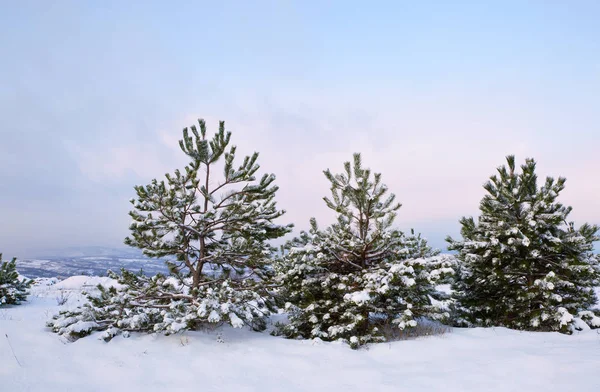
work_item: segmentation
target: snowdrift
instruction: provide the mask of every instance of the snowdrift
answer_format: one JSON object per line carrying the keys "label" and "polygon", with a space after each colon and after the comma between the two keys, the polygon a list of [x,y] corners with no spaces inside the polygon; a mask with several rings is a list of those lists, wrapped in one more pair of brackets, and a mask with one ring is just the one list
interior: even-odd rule
{"label": "snowdrift", "polygon": [[[373,345],[354,351],[345,345],[315,341],[294,341],[241,329],[224,328],[169,336],[132,334],[129,338],[117,337],[108,344],[92,336],[70,344],[46,330],[44,322],[62,307],[75,306],[82,301],[81,291],[92,289],[97,283],[110,284],[105,278],[76,276],[60,282],[51,279],[41,280],[33,289],[29,301],[21,306],[0,309],[0,390],[13,392],[28,391],[64,392],[73,391],[241,391],[395,391],[545,391],[591,390],[600,384],[597,372],[600,367],[600,333],[588,330],[569,336],[556,333],[539,333],[521,332],[500,328],[455,329],[440,336]],[[66,304],[59,306],[56,299],[62,291],[71,292]]]}

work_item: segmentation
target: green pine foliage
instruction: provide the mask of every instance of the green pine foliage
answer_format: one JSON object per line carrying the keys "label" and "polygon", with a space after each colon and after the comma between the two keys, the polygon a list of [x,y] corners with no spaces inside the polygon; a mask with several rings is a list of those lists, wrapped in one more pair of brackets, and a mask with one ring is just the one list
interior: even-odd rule
{"label": "green pine foliage", "polygon": [[429,257],[436,256],[440,254],[440,250],[430,247],[426,239],[422,237],[420,233],[415,234],[414,229],[411,229],[410,235],[406,235],[403,240],[404,250],[405,248],[404,258],[408,259],[419,258],[424,258]]}
{"label": "green pine foliage", "polygon": [[435,253],[420,236],[406,236],[392,226],[400,205],[381,181],[381,174],[363,168],[360,155],[355,153],[353,163],[345,162],[343,174],[333,174],[328,169],[324,172],[331,185],[331,198],[324,198],[326,205],[337,214],[337,222],[323,230],[319,229],[315,219],[311,219],[311,229],[285,245],[285,254],[277,264],[285,307],[289,314],[289,324],[280,326],[279,333],[290,338],[319,338],[326,341],[343,340],[355,348],[366,343],[384,341],[383,326],[402,329],[415,326],[421,317],[439,319],[445,316],[444,310],[434,301],[438,294],[434,287],[436,282],[452,272],[450,257],[434,257]]}
{"label": "green pine foliage", "polygon": [[454,286],[459,324],[478,326],[505,326],[513,329],[569,332],[585,327],[581,320],[593,327],[600,327],[600,319],[588,311],[597,301],[593,287],[600,285],[600,264],[597,256],[593,254],[593,242],[599,239],[597,226],[585,224],[578,228],[567,219],[572,207],[563,206],[557,199],[565,184],[565,178],[547,178],[542,186],[538,186],[534,160],[528,158],[518,173],[514,156],[507,156],[507,165],[498,168],[498,174],[491,177],[484,187],[487,193],[481,201],[479,219],[461,218],[462,240],[447,238],[449,249],[457,251],[460,265]]}
{"label": "green pine foliage", "polygon": [[263,279],[273,248],[268,241],[283,236],[291,230],[291,226],[281,226],[273,222],[286,212],[277,208],[274,199],[278,187],[274,185],[275,175],[266,173],[257,181],[256,174],[260,167],[257,163],[258,153],[245,157],[241,165],[234,167],[236,146],[229,147],[231,132],[225,132],[224,122],[220,123],[219,130],[211,140],[206,139],[206,126],[204,120],[199,120],[199,128],[191,127],[192,136],[186,128],[180,144],[181,149],[191,160],[183,172],[176,170],[173,175],[166,174],[166,182],[154,180],[148,186],[136,186],[137,198],[131,201],[135,209],[130,212],[133,222],[130,227],[131,236],[126,238],[125,244],[142,249],[150,257],[172,256],[177,259],[171,266],[175,274],[184,271],[192,277],[192,288],[197,289],[201,285],[230,279],[239,282],[252,282],[247,276],[250,272],[253,278]]}
{"label": "green pine foliage", "polygon": [[[99,298],[90,298],[91,304],[75,317],[66,313],[50,322],[55,332],[72,334],[73,321],[95,329],[149,331],[162,331],[169,333],[196,327],[203,323],[228,323],[238,328],[244,325],[265,326],[264,319],[274,307],[269,289],[272,276],[271,259],[276,250],[269,242],[291,231],[291,225],[283,226],[274,222],[286,212],[277,209],[275,199],[277,188],[274,174],[265,174],[258,179],[258,152],[245,157],[240,165],[235,164],[236,146],[230,146],[231,133],[225,131],[224,122],[220,122],[219,131],[210,139],[206,137],[206,123],[199,119],[199,126],[184,129],[180,148],[191,160],[184,170],[165,175],[165,180],[153,180],[147,186],[135,186],[137,198],[131,200],[134,209],[129,213],[133,221],[130,227],[131,235],[125,239],[125,244],[142,249],[147,256],[169,258],[170,277],[158,276],[147,278],[123,272],[121,276],[114,275],[121,285],[121,289],[101,289]],[[75,333],[81,333],[81,327],[75,327]],[[117,305],[123,307],[115,311]],[[65,322],[70,316],[71,322]]]}
{"label": "green pine foliage", "polygon": [[190,329],[195,329],[207,322],[218,325],[226,322],[236,327],[247,325],[257,330],[265,329],[264,315],[267,311],[265,300],[253,290],[234,288],[225,280],[217,290],[206,285],[199,288],[199,293],[192,295],[190,287],[191,279],[180,280],[176,277],[159,274],[152,277],[133,273],[123,269],[119,275],[109,270],[108,276],[116,282],[108,288],[99,284],[93,292],[87,294],[87,303],[78,308],[61,310],[47,325],[53,331],[72,340],[86,336],[95,331],[104,331],[102,338],[107,342],[119,333],[140,332],[158,332],[168,335]]}
{"label": "green pine foliage", "polygon": [[17,305],[26,300],[32,281],[26,279],[20,278],[16,268],[16,258],[14,258],[10,261],[2,261],[2,255],[0,252],[0,307],[7,305]]}

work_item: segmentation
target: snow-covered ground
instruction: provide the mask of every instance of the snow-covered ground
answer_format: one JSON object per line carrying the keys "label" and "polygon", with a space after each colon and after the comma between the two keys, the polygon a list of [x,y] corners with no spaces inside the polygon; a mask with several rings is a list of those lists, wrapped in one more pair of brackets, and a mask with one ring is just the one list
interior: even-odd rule
{"label": "snow-covered ground", "polygon": [[63,282],[35,287],[28,303],[16,307],[0,309],[0,392],[45,391],[49,392],[82,391],[280,391],[447,391],[574,391],[595,390],[600,387],[600,334],[595,331],[587,331],[568,336],[555,333],[524,333],[501,328],[456,329],[444,335],[408,341],[371,345],[355,352],[344,345],[309,341],[293,341],[245,330],[224,329],[202,332],[191,332],[167,337],[135,334],[128,338],[117,337],[107,344],[93,336],[69,343],[45,328],[45,321],[60,308],[56,299],[62,292],[70,298],[65,306],[74,306],[82,301],[81,288],[89,289],[99,282],[107,283],[107,278],[73,277]]}

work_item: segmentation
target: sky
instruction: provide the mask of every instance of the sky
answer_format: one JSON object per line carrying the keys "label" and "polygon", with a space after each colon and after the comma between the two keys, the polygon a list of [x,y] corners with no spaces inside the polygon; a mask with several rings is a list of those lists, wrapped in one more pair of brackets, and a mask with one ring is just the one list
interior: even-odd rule
{"label": "sky", "polygon": [[187,161],[177,145],[183,128],[204,117],[213,131],[223,119],[240,154],[260,151],[261,172],[275,172],[279,186],[278,205],[288,211],[280,221],[304,230],[313,215],[324,226],[335,219],[321,200],[330,191],[322,170],[341,171],[354,152],[362,152],[364,165],[382,174],[382,179],[403,205],[397,217],[398,228],[419,230],[434,246],[445,249],[445,235],[459,236],[459,217],[477,214],[484,184],[508,154],[516,154],[518,162],[532,156],[538,162],[539,176],[565,176],[568,182],[559,200],[573,207],[572,220],[600,224],[600,120],[597,107],[600,100],[600,1],[484,1],[462,2],[430,1],[242,1],[200,2],[42,1],[3,2],[0,8],[0,250],[7,256],[31,257],[48,249],[87,245],[118,247],[128,233],[130,200],[135,194],[132,188],[184,166]]}

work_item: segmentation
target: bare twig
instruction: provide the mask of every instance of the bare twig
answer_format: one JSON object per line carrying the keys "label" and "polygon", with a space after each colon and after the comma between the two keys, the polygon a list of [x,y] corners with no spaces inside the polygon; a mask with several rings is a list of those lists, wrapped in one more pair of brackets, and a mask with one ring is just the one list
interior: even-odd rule
{"label": "bare twig", "polygon": [[9,338],[7,334],[5,334],[5,336],[7,340],[9,346],[14,357],[16,361],[19,366],[19,367],[23,367],[22,366],[16,355],[12,346],[10,342]]}
{"label": "bare twig", "polygon": [[56,297],[57,304],[60,306],[65,305],[68,301],[70,297],[70,293],[65,291],[66,290],[60,290],[60,295]]}

